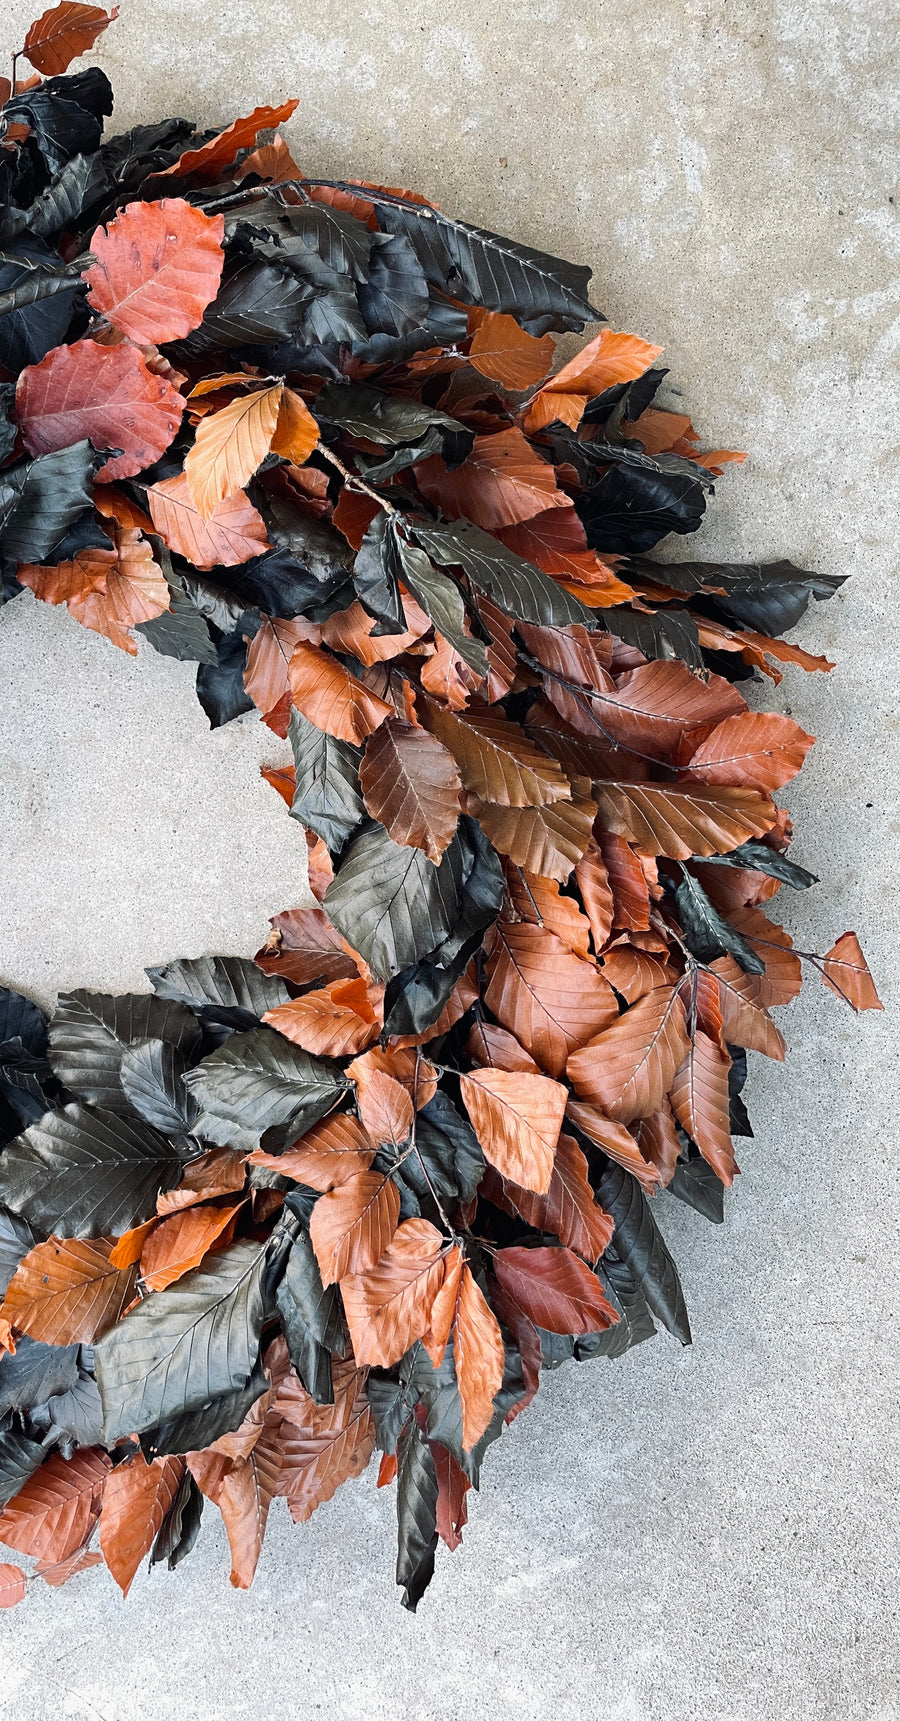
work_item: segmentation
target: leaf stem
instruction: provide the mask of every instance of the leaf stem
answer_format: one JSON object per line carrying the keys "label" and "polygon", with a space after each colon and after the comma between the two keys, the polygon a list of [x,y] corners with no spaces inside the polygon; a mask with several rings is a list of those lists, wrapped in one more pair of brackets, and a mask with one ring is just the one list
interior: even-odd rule
{"label": "leaf stem", "polygon": [[393,505],[381,496],[348,468],[333,451],[324,444],[320,442],[318,450],[319,454],[335,467],[343,477],[346,485],[365,494],[378,504],[387,514],[391,515],[397,512]]}

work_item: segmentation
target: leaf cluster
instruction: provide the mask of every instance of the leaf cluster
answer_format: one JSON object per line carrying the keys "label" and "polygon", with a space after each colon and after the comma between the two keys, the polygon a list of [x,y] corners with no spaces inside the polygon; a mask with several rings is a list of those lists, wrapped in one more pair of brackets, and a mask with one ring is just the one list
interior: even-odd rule
{"label": "leaf cluster", "polygon": [[[487,1449],[537,1393],[543,1368],[621,1355],[662,1328],[688,1344],[688,1311],[663,1226],[672,1197],[719,1223],[749,1122],[741,1095],[750,1051],[781,1060],[786,1045],[770,1011],[797,995],[804,960],[857,1011],[880,1006],[854,933],[823,955],[796,951],[769,909],[778,891],[816,882],[789,854],[791,823],[774,798],[801,767],[812,740],[792,718],[750,709],[741,686],[781,667],[831,668],[781,636],[840,582],[793,567],[653,559],[662,539],[695,531],[732,450],[705,451],[688,418],[668,407],[659,348],[605,326],[559,367],[553,336],[603,321],[587,297],[589,271],[461,222],[409,190],[309,178],[277,132],[296,104],[261,109],[210,135],[177,118],[102,140],[113,97],[102,72],[66,69],[111,19],[67,0],[32,26],[23,51],[39,75],[0,91],[0,559],[7,598],[27,588],[131,653],[139,643],[197,665],[197,694],[214,727],[255,709],[294,759],[265,773],[305,831],[315,904],[280,913],[256,958],[202,955],[149,971],[152,994],[64,994],[50,1020],[17,993],[0,992],[0,1538],[53,1584],[103,1560],[125,1593],[144,1557],[174,1567],[192,1550],[206,1500],[224,1516],[236,1586],[251,1582],[274,1499],[301,1523],[380,1452],[379,1485],[397,1487],[398,1584],[414,1609],[432,1575],[438,1541],[457,1547]],[[24,1571],[0,1566],[0,1606],[22,1599]]]}

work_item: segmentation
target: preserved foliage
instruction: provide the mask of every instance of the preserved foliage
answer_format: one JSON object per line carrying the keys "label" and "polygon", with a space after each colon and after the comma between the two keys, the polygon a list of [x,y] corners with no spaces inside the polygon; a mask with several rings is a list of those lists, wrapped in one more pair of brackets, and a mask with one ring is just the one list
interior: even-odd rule
{"label": "preserved foliage", "polygon": [[101,140],[113,96],[101,71],[66,72],[112,18],[67,0],[32,25],[22,52],[39,74],[0,89],[0,566],[5,600],[28,589],[132,653],[139,642],[197,665],[197,695],[214,728],[254,708],[294,756],[264,773],[305,831],[315,905],[285,909],[255,957],[200,956],[148,971],[154,996],[63,995],[49,1023],[27,998],[0,990],[0,1542],[36,1565],[0,1564],[0,1608],[20,1602],[31,1580],[59,1584],[102,1560],[126,1594],[143,1559],[177,1565],[195,1545],[205,1500],[223,1513],[236,1586],[249,1585],[277,1502],[300,1524],[381,1451],[379,1484],[397,1488],[399,1585],[413,1610],[433,1574],[438,1540],[457,1548],[487,1449],[536,1394],[542,1367],[618,1356],[663,1328],[689,1343],[688,1311],[663,1231],[673,1197],[719,1223],[750,1124],[742,1098],[750,1051],[782,1060],[786,1041],[769,1012],[797,995],[804,963],[856,1011],[881,1007],[855,933],[821,954],[797,951],[775,917],[777,893],[817,882],[790,854],[791,820],[773,797],[797,774],[813,739],[792,719],[748,708],[748,685],[832,667],[781,636],[841,582],[788,564],[715,564],[653,555],[661,540],[697,529],[731,451],[706,452],[684,413],[667,410],[659,347],[605,327],[560,367],[554,337],[603,321],[587,296],[590,271],[466,224],[405,189],[305,178],[276,134],[295,104],[260,109],[215,134],[174,118]]}

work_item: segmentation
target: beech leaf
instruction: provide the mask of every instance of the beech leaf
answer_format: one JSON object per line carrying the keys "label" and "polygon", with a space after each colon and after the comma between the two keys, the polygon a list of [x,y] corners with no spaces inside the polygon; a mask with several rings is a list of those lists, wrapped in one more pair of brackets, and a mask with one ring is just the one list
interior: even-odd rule
{"label": "beech leaf", "polygon": [[180,198],[164,198],[160,201],[128,203],[105,228],[96,229],[89,244],[96,261],[85,272],[89,301],[111,325],[138,345],[165,342],[184,337],[199,324],[206,308],[216,296],[222,271],[224,222],[221,215],[209,217]]}
{"label": "beech leaf", "polygon": [[461,1077],[461,1093],[477,1137],[486,1157],[506,1178],[540,1194],[549,1191],[556,1147],[567,1098],[565,1088],[544,1076],[481,1068]]}

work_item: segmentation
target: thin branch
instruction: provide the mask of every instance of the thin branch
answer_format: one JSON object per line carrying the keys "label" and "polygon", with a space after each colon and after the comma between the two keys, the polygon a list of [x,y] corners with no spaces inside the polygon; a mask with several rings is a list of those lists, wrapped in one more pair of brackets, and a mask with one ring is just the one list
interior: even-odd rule
{"label": "thin branch", "polygon": [[374,501],[389,515],[397,513],[393,505],[381,496],[357,475],[351,472],[334,452],[323,443],[319,443],[318,453],[337,469],[349,487],[367,495]]}

